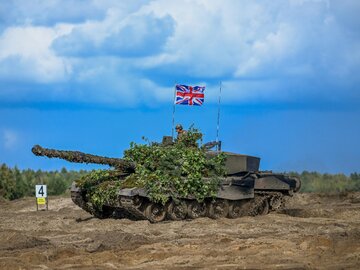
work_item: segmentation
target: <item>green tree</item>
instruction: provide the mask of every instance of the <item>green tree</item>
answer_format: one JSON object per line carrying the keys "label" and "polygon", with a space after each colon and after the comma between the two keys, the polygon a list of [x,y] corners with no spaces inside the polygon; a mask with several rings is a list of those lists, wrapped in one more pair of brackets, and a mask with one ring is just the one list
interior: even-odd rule
{"label": "green tree", "polygon": [[52,175],[53,176],[49,178],[48,185],[48,191],[49,195],[58,195],[62,194],[66,191],[67,187],[66,181],[65,180],[62,176],[62,175],[56,172],[56,173]]}

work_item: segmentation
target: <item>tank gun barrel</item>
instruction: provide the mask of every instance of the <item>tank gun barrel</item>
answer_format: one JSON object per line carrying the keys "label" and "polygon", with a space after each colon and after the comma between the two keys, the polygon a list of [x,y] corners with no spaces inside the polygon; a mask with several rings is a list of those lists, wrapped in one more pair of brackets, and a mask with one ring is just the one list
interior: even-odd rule
{"label": "tank gun barrel", "polygon": [[52,149],[44,148],[39,145],[35,145],[32,149],[33,154],[37,156],[45,156],[49,158],[58,158],[66,160],[70,162],[79,163],[84,163],[88,164],[88,163],[108,165],[125,172],[131,172],[135,171],[135,164],[126,160],[118,158],[112,158],[95,155],[83,153],[79,151],[69,151]]}

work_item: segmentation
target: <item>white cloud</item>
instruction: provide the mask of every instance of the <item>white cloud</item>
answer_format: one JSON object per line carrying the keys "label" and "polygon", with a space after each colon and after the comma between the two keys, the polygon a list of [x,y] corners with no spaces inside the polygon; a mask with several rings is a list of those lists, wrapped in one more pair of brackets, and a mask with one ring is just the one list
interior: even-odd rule
{"label": "white cloud", "polygon": [[[66,17],[57,16],[58,20],[47,26],[35,26],[40,21],[30,20],[41,8],[27,14],[29,18],[28,24],[8,28],[0,35],[0,80],[7,81],[25,79],[32,82],[39,82],[49,86],[44,94],[52,100],[123,104],[129,106],[152,103],[154,96],[149,95],[149,89],[156,89],[156,102],[167,102],[169,94],[167,90],[175,82],[191,83],[206,82],[209,88],[221,80],[230,88],[231,96],[223,98],[230,103],[242,100],[260,100],[284,102],[304,98],[328,99],[329,93],[339,98],[360,100],[360,94],[356,87],[360,82],[358,75],[360,68],[360,16],[355,16],[360,10],[359,1],[311,0],[247,1],[165,0],[125,2],[89,0],[89,9],[82,18],[79,14],[84,2],[78,8],[73,0],[66,3],[74,9],[71,16]],[[71,21],[72,25],[59,23],[63,21]],[[59,6],[62,2],[54,1],[55,5]],[[35,98],[28,94],[27,99]]]}
{"label": "white cloud", "polygon": [[72,24],[82,23],[91,20],[102,20],[105,16],[108,10],[114,8],[123,10],[123,13],[131,12],[138,9],[142,5],[148,2],[150,0],[124,0],[120,1],[116,0],[30,0],[11,0],[7,1],[0,1],[0,23],[4,21],[7,25],[16,26],[27,24],[47,26],[52,26],[61,23],[74,23]]}
{"label": "white cloud", "polygon": [[67,75],[71,72],[71,67],[66,60],[56,56],[50,48],[52,41],[59,35],[69,32],[72,27],[68,25],[59,25],[53,28],[28,26],[24,27],[11,27],[5,30],[0,37],[0,76],[5,80],[15,80],[19,81],[26,80],[38,82],[55,82],[60,80],[64,80]]}
{"label": "white cloud", "polygon": [[[153,82],[152,80],[132,74],[125,70],[121,70],[122,61],[109,61],[107,64],[91,70],[91,64],[86,72],[80,73],[78,86],[72,89],[72,98],[78,101],[93,103],[101,103],[116,107],[134,107],[142,104],[146,104],[151,107],[156,106],[161,103],[167,102],[171,102],[173,95],[173,87],[162,87]],[[98,80],[101,76],[102,80]]]}
{"label": "white cloud", "polygon": [[149,55],[156,54],[162,49],[168,38],[172,34],[174,22],[170,16],[165,16],[158,18],[151,14],[131,14],[125,17],[119,16],[122,12],[115,9],[110,11],[103,22],[89,22],[75,27],[70,34],[61,36],[56,39],[53,44],[53,48],[61,55],[67,56],[84,57],[92,57],[100,55],[110,56],[133,57],[139,57]]}

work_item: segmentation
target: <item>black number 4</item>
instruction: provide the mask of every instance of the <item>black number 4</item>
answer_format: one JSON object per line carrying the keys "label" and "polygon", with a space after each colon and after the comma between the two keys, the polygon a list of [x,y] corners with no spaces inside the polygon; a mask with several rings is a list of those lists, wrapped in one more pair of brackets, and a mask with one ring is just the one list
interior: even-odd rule
{"label": "black number 4", "polygon": [[41,186],[38,192],[38,194],[42,195],[43,196],[44,195],[43,186]]}

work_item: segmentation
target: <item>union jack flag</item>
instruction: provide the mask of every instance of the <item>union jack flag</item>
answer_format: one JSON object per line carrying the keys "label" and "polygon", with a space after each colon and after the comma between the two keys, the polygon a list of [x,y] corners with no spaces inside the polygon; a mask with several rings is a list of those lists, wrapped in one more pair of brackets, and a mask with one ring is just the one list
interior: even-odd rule
{"label": "union jack flag", "polygon": [[176,85],[176,97],[175,104],[188,105],[193,105],[200,106],[203,104],[204,100],[204,96],[205,86],[196,86]]}

